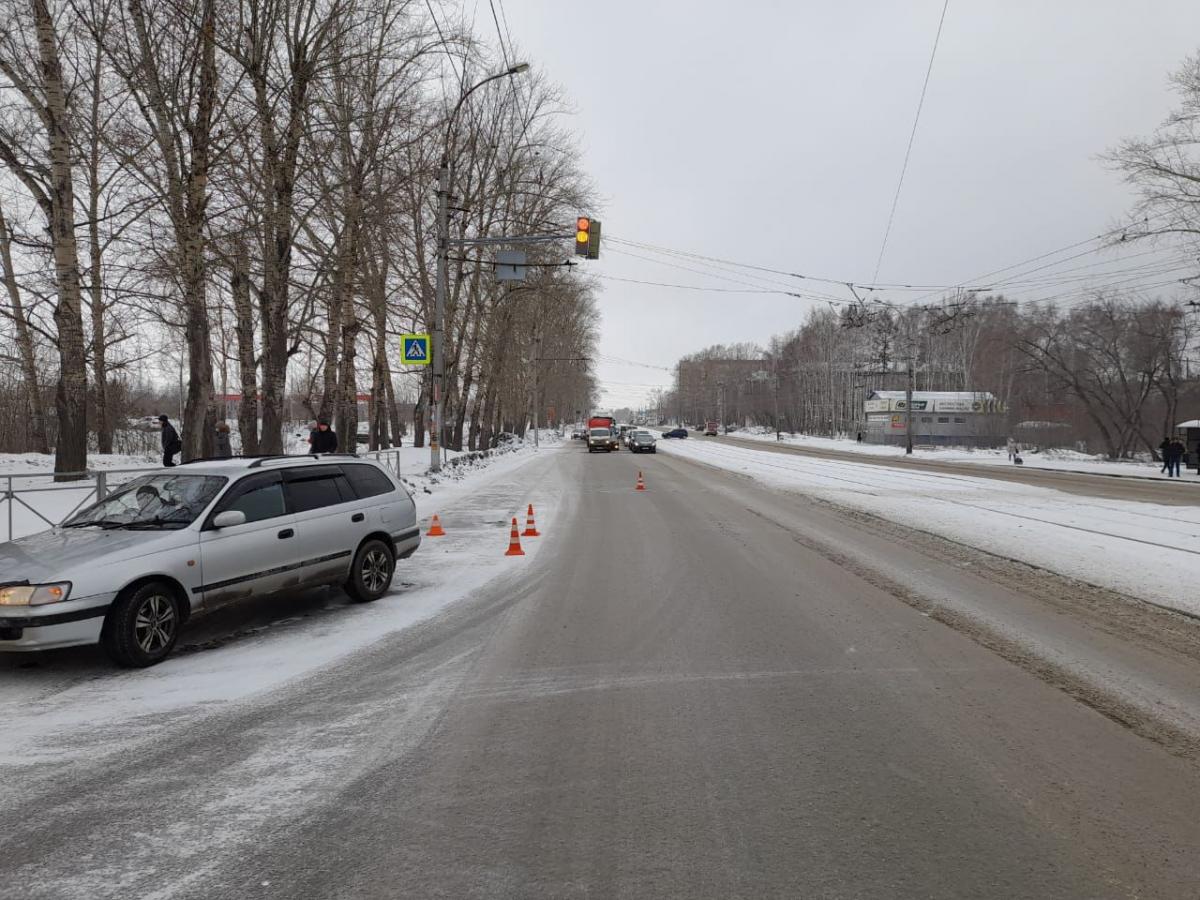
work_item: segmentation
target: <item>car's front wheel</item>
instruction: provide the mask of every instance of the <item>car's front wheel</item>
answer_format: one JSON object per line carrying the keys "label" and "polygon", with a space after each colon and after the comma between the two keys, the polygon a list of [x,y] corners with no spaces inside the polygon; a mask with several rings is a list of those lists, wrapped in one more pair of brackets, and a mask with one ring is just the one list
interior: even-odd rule
{"label": "car's front wheel", "polygon": [[168,656],[178,639],[181,623],[179,604],[171,585],[155,580],[122,595],[114,603],[106,617],[101,634],[102,646],[111,659],[119,665],[131,668],[152,666]]}
{"label": "car's front wheel", "polygon": [[346,585],[347,593],[354,599],[360,602],[374,601],[385,594],[390,587],[395,567],[395,557],[392,548],[381,539],[370,539],[362,544],[355,556],[350,575]]}

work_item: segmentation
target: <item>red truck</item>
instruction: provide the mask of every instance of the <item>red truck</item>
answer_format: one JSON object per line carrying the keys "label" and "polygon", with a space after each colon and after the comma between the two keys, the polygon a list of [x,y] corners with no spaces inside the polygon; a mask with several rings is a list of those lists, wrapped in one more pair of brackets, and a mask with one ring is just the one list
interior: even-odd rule
{"label": "red truck", "polygon": [[616,433],[616,425],[615,418],[611,416],[591,416],[588,421],[587,444],[589,453],[599,450],[610,452],[614,450],[619,450],[619,443]]}

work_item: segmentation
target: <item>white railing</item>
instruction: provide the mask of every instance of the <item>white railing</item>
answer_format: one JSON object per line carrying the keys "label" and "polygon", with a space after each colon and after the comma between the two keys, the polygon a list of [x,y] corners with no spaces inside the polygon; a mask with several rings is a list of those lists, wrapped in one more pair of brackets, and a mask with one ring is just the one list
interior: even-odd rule
{"label": "white railing", "polygon": [[[19,472],[0,475],[0,485],[3,489],[0,500],[4,508],[4,540],[8,541],[57,525],[92,501],[104,498],[115,484],[119,484],[139,474],[156,470],[161,467],[141,467],[137,468],[96,470],[73,473],[36,472]],[[56,482],[55,478],[70,478],[75,480]]]}

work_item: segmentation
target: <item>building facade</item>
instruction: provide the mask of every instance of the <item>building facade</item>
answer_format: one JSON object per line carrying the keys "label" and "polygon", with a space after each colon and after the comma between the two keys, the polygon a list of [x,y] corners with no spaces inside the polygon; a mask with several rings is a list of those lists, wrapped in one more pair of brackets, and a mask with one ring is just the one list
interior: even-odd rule
{"label": "building facade", "polygon": [[1008,436],[1007,409],[989,392],[969,392],[915,391],[912,396],[912,410],[908,411],[905,391],[878,390],[869,392],[864,401],[865,426],[862,432],[864,441],[877,444],[905,445],[906,439],[907,413],[911,412],[913,425],[913,440],[915,444],[979,447],[995,447],[1004,445]]}

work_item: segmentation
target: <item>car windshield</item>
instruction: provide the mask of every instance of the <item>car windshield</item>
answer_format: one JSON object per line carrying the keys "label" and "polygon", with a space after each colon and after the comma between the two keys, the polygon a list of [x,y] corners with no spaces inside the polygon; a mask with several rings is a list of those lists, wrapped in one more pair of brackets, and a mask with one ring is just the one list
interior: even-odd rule
{"label": "car windshield", "polygon": [[104,499],[84,509],[63,523],[64,528],[96,527],[105,528],[171,529],[185,528],[201,514],[228,480],[218,476],[166,473],[157,473],[132,480]]}
{"label": "car windshield", "polygon": [[599,428],[595,428],[590,431],[592,437],[609,437],[610,433],[608,429]]}

